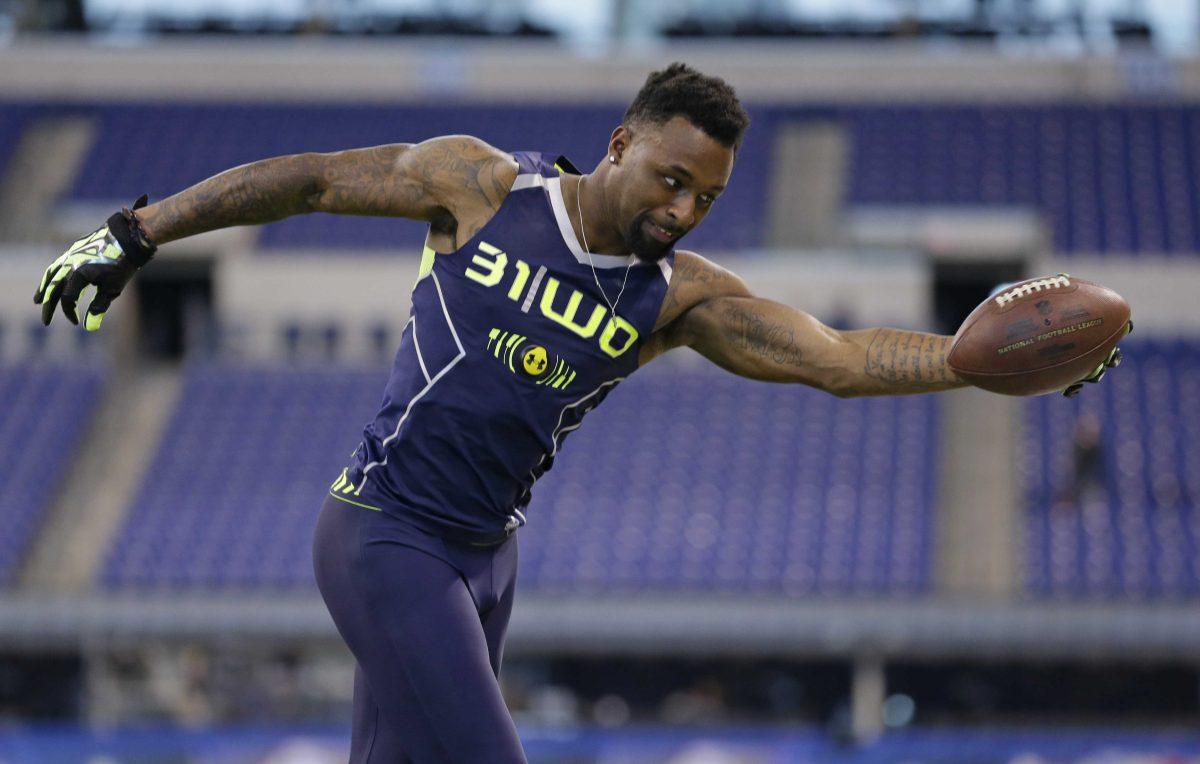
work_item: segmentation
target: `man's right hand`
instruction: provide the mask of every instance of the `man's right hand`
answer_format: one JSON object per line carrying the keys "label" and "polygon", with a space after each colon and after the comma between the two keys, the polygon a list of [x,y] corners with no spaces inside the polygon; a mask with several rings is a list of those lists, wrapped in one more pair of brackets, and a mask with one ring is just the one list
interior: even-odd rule
{"label": "man's right hand", "polygon": [[[42,305],[42,322],[48,326],[60,301],[65,316],[73,324],[78,325],[76,305],[84,288],[92,285],[97,289],[85,316],[86,331],[98,330],[112,301],[119,295],[134,273],[150,260],[156,249],[138,229],[136,218],[131,209],[124,209],[110,216],[105,225],[75,242],[47,268],[34,296],[34,303]],[[132,210],[145,206],[146,199],[145,195],[134,203]]]}

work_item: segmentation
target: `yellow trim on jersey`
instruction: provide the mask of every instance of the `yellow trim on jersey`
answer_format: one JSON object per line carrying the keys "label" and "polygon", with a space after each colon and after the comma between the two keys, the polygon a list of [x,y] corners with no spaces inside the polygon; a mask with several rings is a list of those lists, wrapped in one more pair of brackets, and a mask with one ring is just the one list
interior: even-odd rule
{"label": "yellow trim on jersey", "polygon": [[348,468],[344,468],[339,477],[333,484],[330,489],[331,493],[340,490],[348,481],[348,475],[347,477]]}
{"label": "yellow trim on jersey", "polygon": [[418,282],[432,271],[437,252],[431,247],[426,244],[423,249],[418,275]]}
{"label": "yellow trim on jersey", "polygon": [[342,496],[340,496],[332,492],[329,493],[331,497],[352,505],[370,510],[382,512],[381,508],[348,499]]}

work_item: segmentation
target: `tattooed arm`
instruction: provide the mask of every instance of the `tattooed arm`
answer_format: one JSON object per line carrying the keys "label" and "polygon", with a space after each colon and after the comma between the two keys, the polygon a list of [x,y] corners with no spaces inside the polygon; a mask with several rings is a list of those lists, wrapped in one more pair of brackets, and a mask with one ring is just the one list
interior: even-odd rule
{"label": "tattooed arm", "polygon": [[206,231],[233,226],[265,223],[298,214],[314,212],[401,217],[430,221],[451,248],[473,235],[502,203],[518,170],[514,159],[480,140],[467,136],[444,136],[416,144],[396,144],[324,154],[306,153],[261,160],[222,172],[162,201],[137,211],[148,238],[158,245]]}
{"label": "tattooed arm", "polygon": [[758,380],[803,383],[843,397],[931,392],[966,386],[944,361],[953,337],[883,328],[841,332],[825,326],[809,314],[769,300],[754,297],[740,278],[692,253],[679,252],[657,329],[642,350],[639,360],[643,364],[671,347],[689,346],[732,373]]}

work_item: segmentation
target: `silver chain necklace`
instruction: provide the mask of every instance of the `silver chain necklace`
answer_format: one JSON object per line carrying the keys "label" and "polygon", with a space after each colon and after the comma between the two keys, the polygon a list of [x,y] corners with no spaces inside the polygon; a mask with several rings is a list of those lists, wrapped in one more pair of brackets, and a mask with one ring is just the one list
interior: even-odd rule
{"label": "silver chain necklace", "polygon": [[588,257],[589,264],[596,284],[611,312],[611,316],[616,317],[616,307],[622,295],[626,285],[630,269],[633,263],[632,255],[626,267],[622,284],[615,301],[610,302],[598,278],[586,236],[586,229],[582,215],[581,202],[581,194],[584,178],[581,174],[577,189],[577,211],[579,218],[584,250]]}

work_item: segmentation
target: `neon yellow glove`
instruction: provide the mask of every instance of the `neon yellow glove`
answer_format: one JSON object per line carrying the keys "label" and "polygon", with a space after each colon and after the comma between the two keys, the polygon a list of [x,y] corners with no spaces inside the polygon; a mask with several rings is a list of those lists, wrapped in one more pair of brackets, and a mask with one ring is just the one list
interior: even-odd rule
{"label": "neon yellow glove", "polygon": [[146,205],[147,197],[143,195],[132,206],[113,214],[103,226],[75,242],[47,268],[34,296],[34,303],[42,305],[42,323],[48,326],[60,301],[65,317],[77,326],[76,304],[84,287],[94,286],[96,291],[85,316],[86,331],[98,330],[111,303],[122,291],[134,274],[152,258],[156,248],[145,235],[132,211]]}
{"label": "neon yellow glove", "polygon": [[[1103,363],[1100,364],[1082,379],[1070,385],[1061,392],[1066,397],[1073,397],[1079,393],[1085,383],[1098,383],[1103,377],[1107,369],[1119,366],[1122,360],[1121,352],[1118,347],[1114,347]],[[1122,337],[1129,335],[1133,330],[1133,323],[1131,319],[1127,323]]]}

